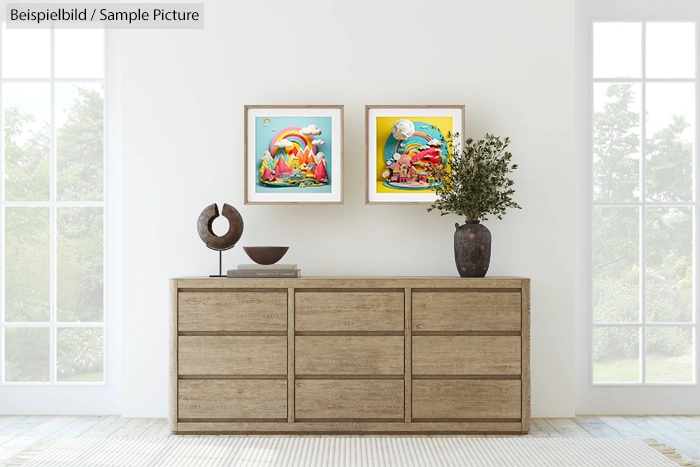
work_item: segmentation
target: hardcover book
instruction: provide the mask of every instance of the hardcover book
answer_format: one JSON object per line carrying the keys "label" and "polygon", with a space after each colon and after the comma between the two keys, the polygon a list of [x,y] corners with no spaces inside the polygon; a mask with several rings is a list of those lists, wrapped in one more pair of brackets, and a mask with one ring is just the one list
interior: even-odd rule
{"label": "hardcover book", "polygon": [[239,269],[227,270],[227,278],[296,278],[301,277],[301,273],[299,269],[266,269],[262,270],[258,269],[243,270]]}
{"label": "hardcover book", "polygon": [[297,270],[298,268],[296,264],[274,264],[270,265],[252,264],[240,264],[237,266],[237,270],[283,270]]}

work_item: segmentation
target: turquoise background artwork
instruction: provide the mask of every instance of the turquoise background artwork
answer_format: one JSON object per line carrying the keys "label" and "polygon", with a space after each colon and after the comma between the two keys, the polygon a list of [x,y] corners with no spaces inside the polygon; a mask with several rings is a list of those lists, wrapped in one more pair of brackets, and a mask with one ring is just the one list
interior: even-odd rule
{"label": "turquoise background artwork", "polygon": [[[331,193],[333,181],[332,172],[333,157],[332,148],[333,144],[332,125],[332,117],[326,116],[316,117],[312,116],[294,117],[255,117],[256,138],[255,143],[256,171],[256,193],[283,193],[287,192],[300,193]],[[320,151],[324,153],[327,163],[326,168],[329,180],[328,184],[321,186],[314,186],[302,188],[296,187],[277,187],[264,185],[258,178],[258,174],[261,164],[261,159],[264,151],[269,150],[272,139],[279,131],[292,126],[305,127],[311,124],[315,125],[322,131],[321,135],[315,137],[323,140],[326,144],[320,147]],[[264,125],[266,119],[270,120]]]}

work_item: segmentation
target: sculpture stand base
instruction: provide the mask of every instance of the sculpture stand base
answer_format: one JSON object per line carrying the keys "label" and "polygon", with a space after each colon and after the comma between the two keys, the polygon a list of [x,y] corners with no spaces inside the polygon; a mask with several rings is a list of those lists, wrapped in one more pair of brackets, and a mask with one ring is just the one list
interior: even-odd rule
{"label": "sculpture stand base", "polygon": [[227,277],[227,275],[223,275],[222,272],[222,250],[219,250],[219,274],[217,275],[212,275],[208,276],[211,278],[220,277],[218,278],[223,278]]}

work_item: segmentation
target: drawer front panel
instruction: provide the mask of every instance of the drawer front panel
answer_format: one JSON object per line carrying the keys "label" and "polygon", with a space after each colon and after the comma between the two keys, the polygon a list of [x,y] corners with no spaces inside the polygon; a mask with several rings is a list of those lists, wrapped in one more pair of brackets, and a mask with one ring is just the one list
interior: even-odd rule
{"label": "drawer front panel", "polygon": [[237,380],[179,380],[178,385],[178,419],[282,419],[286,422],[287,412],[287,382],[275,380],[257,380],[253,381]]}
{"label": "drawer front panel", "polygon": [[178,341],[178,374],[183,375],[285,375],[287,371],[287,342],[286,337],[280,336],[179,336]]}
{"label": "drawer front panel", "polygon": [[262,290],[258,292],[179,292],[178,297],[178,331],[227,331],[231,332],[260,331],[287,331],[287,292],[269,292]]}
{"label": "drawer front panel", "polygon": [[449,292],[437,291],[435,292],[413,292],[412,297],[412,331],[521,331],[521,294],[517,292]]}
{"label": "drawer front panel", "polygon": [[413,336],[412,341],[412,359],[414,375],[521,375],[521,336]]}
{"label": "drawer front panel", "polygon": [[414,419],[517,419],[521,417],[521,380],[414,380],[412,384],[412,414]]}
{"label": "drawer front panel", "polygon": [[295,340],[295,373],[299,375],[404,375],[404,338],[400,336],[297,336]]}
{"label": "drawer front panel", "polygon": [[314,419],[398,419],[403,420],[404,412],[404,381],[396,380],[296,380],[295,385],[295,420]]}
{"label": "drawer front panel", "polygon": [[295,296],[295,327],[297,331],[404,331],[404,294],[400,292],[297,292]]}

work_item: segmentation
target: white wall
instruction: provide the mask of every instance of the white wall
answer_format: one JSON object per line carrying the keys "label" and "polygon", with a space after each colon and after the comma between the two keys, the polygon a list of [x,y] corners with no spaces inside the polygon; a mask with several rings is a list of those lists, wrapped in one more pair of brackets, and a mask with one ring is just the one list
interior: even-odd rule
{"label": "white wall", "polygon": [[[168,278],[182,275],[201,276],[215,272],[218,258],[199,241],[195,226],[198,214],[207,204],[228,202],[240,210],[247,226],[239,245],[290,244],[285,261],[299,263],[305,275],[456,275],[451,248],[456,217],[427,213],[423,206],[364,206],[364,104],[465,104],[467,136],[479,136],[489,132],[513,138],[512,151],[520,167],[515,176],[516,199],[524,210],[511,212],[501,221],[488,221],[493,237],[492,275],[516,275],[532,277],[532,391],[533,417],[574,415],[574,2],[536,1],[496,2],[295,2],[205,2],[205,31],[125,31],[118,34],[122,47],[123,255],[123,415],[132,417],[165,416],[167,412],[168,338]],[[345,206],[243,206],[243,104],[345,104]],[[409,246],[416,241],[430,245],[432,259],[418,265],[411,255],[388,263],[382,259],[392,243]],[[225,253],[225,268],[247,261],[241,248]],[[309,65],[311,57],[321,57],[322,65]]]}

